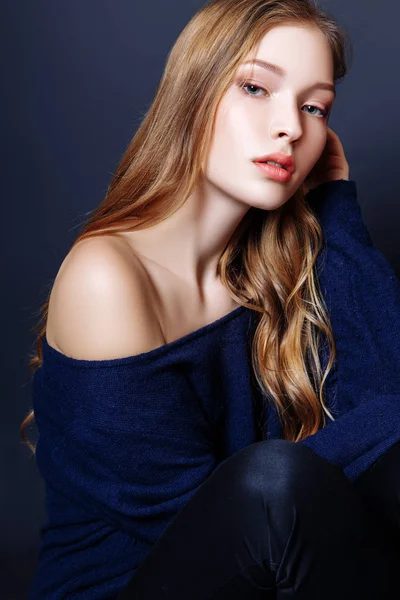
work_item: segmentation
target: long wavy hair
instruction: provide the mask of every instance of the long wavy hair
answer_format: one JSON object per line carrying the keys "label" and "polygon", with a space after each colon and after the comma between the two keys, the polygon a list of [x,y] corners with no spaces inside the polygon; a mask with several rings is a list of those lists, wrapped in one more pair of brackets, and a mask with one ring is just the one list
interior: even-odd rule
{"label": "long wavy hair", "polygon": [[[331,48],[335,83],[341,81],[347,72],[346,45],[347,33],[312,0],[210,0],[197,12],[182,31],[168,55],[165,68],[152,103],[121,159],[103,200],[91,213],[72,247],[84,238],[146,228],[159,223],[179,209],[191,193],[202,171],[212,139],[214,120],[220,100],[231,84],[240,63],[255,52],[263,36],[274,26],[288,24],[320,28]],[[265,211],[255,207],[249,209],[233,233],[220,257],[217,271],[221,281],[236,302],[257,312],[252,345],[252,368],[255,379],[269,402],[275,403],[285,439],[297,442],[316,432],[327,423],[325,415],[334,420],[324,401],[323,384],[335,360],[336,349],[327,308],[320,290],[316,270],[317,255],[323,246],[323,235],[317,218],[305,201],[303,185],[285,204],[275,210]],[[37,331],[36,352],[30,355],[29,368],[35,370],[42,365],[42,340],[45,336],[50,294],[40,310],[40,321],[32,330]],[[322,337],[327,340],[330,356],[324,374],[318,353]],[[21,423],[20,435],[34,453],[35,448],[26,437],[24,429],[35,417],[32,409]]]}

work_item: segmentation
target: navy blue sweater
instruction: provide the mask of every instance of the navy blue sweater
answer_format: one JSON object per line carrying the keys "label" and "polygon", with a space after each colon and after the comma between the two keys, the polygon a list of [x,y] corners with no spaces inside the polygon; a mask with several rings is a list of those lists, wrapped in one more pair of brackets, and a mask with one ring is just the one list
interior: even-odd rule
{"label": "navy blue sweater", "polygon": [[[282,433],[275,409],[264,401],[251,376],[250,344],[254,323],[254,312],[241,306],[224,317],[166,345],[135,356],[106,360],[80,360],[65,356],[43,341],[43,364],[33,377],[33,406],[39,433],[36,458],[39,471],[45,482],[47,519],[41,528],[39,562],[29,600],[62,598],[115,599],[178,511],[219,464],[240,449],[263,439],[281,438]],[[339,180],[322,184],[307,194],[307,200],[316,213],[324,231],[325,246],[318,257],[318,274],[322,292],[329,310],[337,348],[337,358],[324,386],[328,407],[336,420],[301,442],[340,467],[352,482],[400,439],[400,283],[385,257],[375,248],[362,219],[354,181]],[[324,368],[328,361],[323,345],[319,354]],[[266,421],[260,420],[261,405],[266,404]]]}

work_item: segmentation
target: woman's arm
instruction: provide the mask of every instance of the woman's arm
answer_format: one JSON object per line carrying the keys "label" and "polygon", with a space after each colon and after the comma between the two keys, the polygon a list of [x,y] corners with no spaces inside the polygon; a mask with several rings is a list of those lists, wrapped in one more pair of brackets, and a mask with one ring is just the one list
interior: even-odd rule
{"label": "woman's arm", "polygon": [[338,384],[332,413],[336,419],[320,431],[300,442],[342,467],[349,479],[354,480],[400,439],[400,283],[395,273],[385,257],[374,245],[362,218],[361,208],[358,203],[355,181],[338,180],[323,183],[308,193],[306,199],[317,215],[323,228],[326,244],[318,259],[319,277],[322,291],[329,310],[337,350]]}

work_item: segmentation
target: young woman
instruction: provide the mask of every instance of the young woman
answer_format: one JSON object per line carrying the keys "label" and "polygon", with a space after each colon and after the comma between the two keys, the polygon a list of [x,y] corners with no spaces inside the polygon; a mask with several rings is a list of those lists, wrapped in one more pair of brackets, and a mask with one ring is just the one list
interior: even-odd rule
{"label": "young woman", "polygon": [[172,49],[154,102],[124,155],[104,201],[96,208],[60,267],[43,314],[33,365],[33,409],[21,429],[35,416],[39,434],[35,457],[46,486],[47,522],[43,525],[38,567],[29,598],[240,599],[269,598],[379,600],[393,598],[398,589],[400,458],[400,284],[388,263],[372,242],[363,220],[341,142],[328,125],[337,83],[346,73],[344,32],[310,0],[216,0],[209,2],[190,20]]}

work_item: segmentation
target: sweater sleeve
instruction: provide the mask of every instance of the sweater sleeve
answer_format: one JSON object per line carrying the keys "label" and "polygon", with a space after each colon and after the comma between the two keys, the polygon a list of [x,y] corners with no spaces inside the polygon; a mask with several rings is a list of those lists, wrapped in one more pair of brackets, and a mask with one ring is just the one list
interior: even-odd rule
{"label": "sweater sleeve", "polygon": [[319,277],[322,292],[329,311],[337,352],[337,387],[335,400],[331,408],[335,421],[330,420],[324,428],[300,442],[341,467],[348,478],[354,481],[391,447],[400,440],[400,283],[394,271],[384,256],[374,245],[362,218],[361,208],[358,203],[355,181],[338,180],[324,183],[307,194],[306,199],[320,221],[324,234],[325,246],[318,259]]}
{"label": "sweater sleeve", "polygon": [[102,361],[85,361],[68,358],[47,346],[44,364],[35,374],[33,390],[33,404],[39,435],[36,452],[37,467],[49,489],[94,517],[146,544],[153,545],[171,519],[213,470],[215,461],[209,420],[187,378],[181,372],[179,363],[168,365],[166,360],[141,360],[138,356]]}

